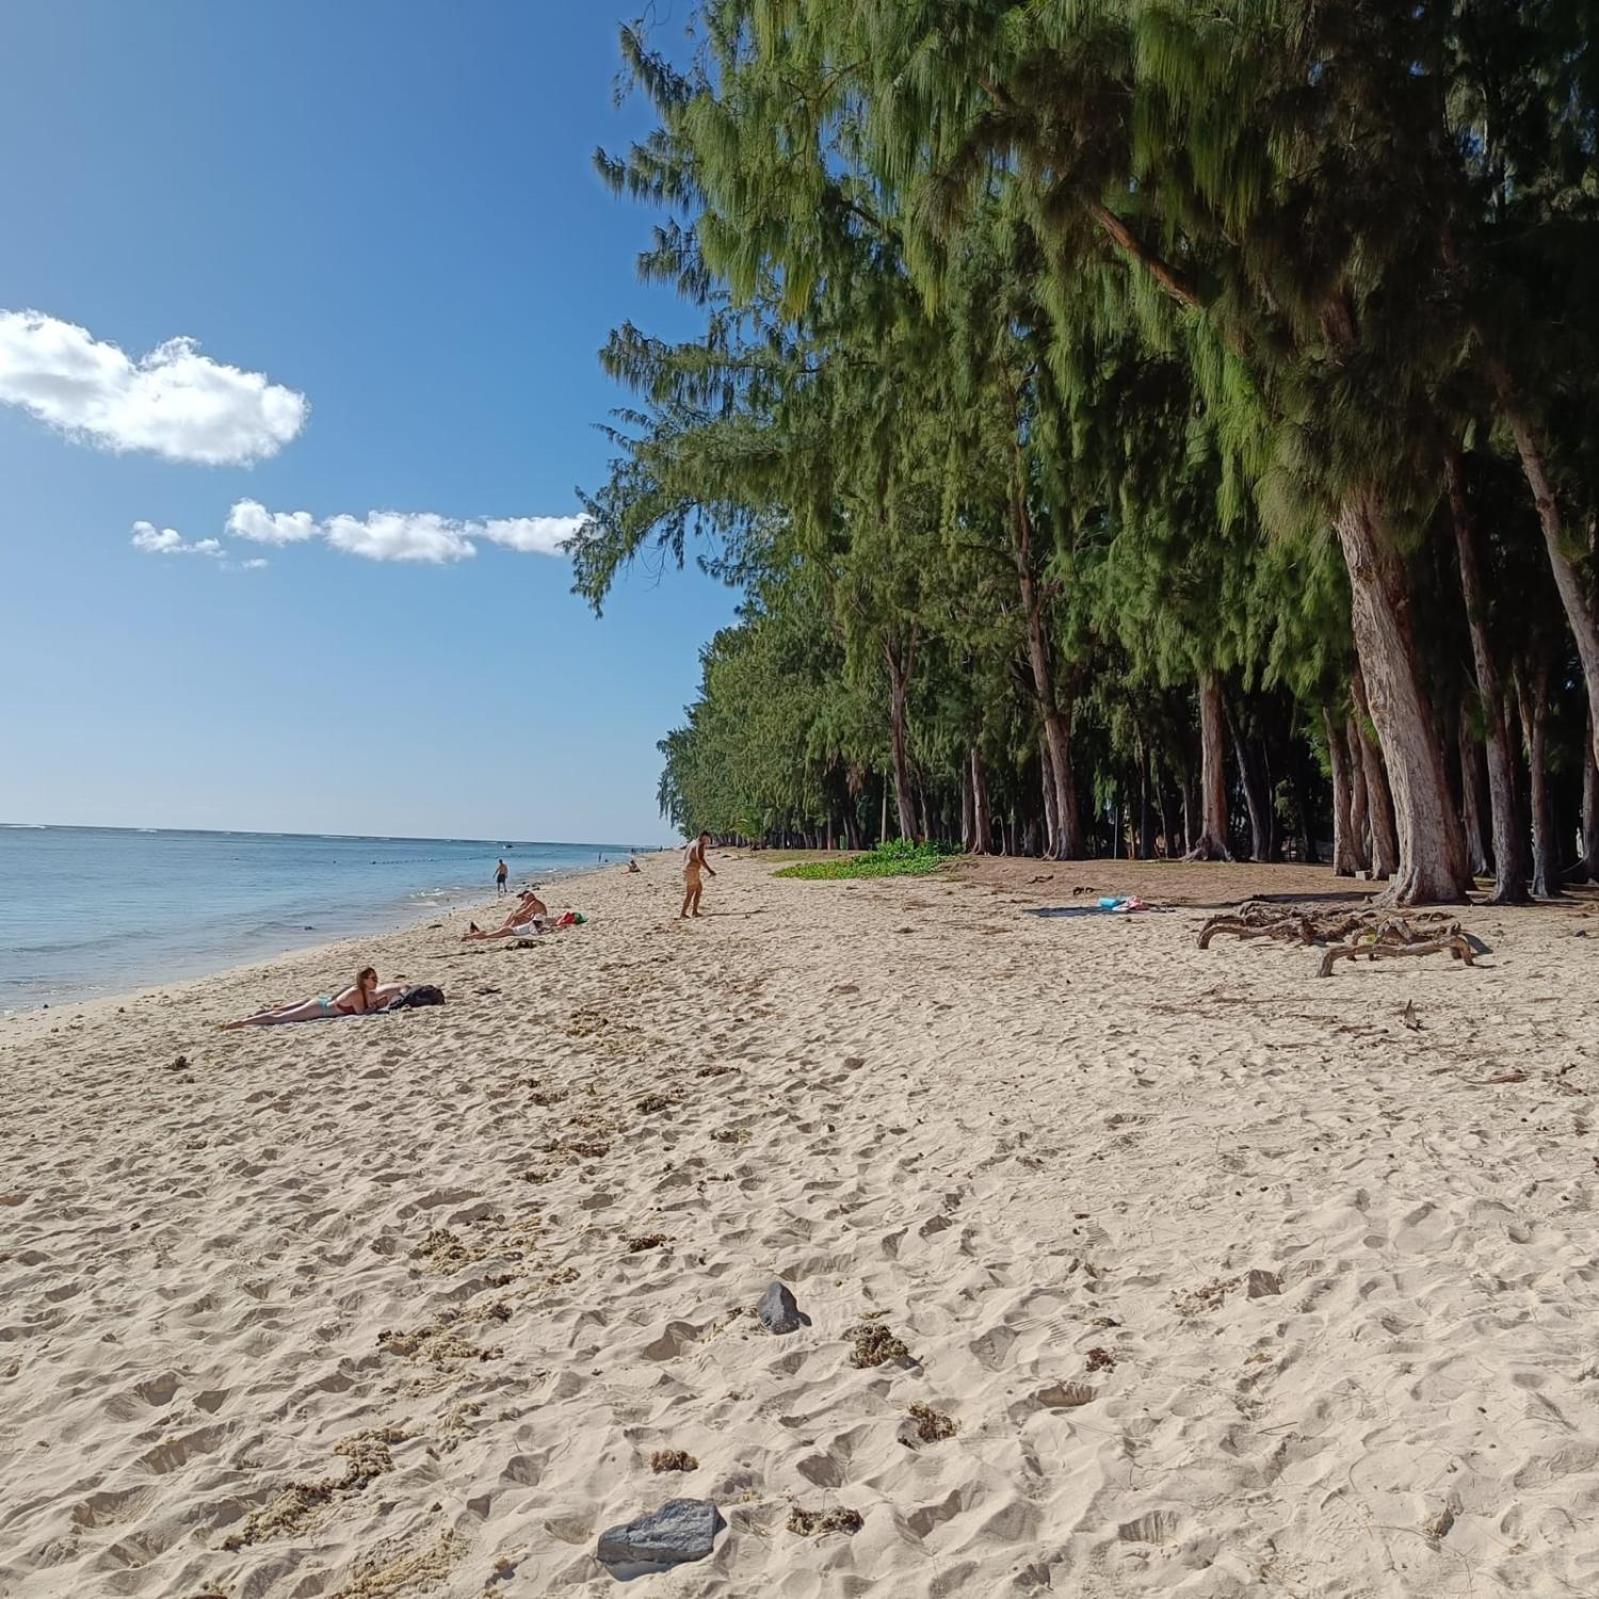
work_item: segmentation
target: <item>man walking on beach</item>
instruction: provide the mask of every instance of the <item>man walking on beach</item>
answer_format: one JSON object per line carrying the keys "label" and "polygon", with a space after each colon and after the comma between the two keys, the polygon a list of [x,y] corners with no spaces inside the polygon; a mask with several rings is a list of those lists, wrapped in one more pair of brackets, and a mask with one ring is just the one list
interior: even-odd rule
{"label": "man walking on beach", "polygon": [[508,865],[501,857],[498,861],[495,877],[498,895],[504,895],[507,891]]}
{"label": "man walking on beach", "polygon": [[700,902],[703,890],[702,873],[715,877],[715,872],[709,866],[705,855],[711,835],[703,830],[694,841],[689,844],[685,850],[683,872],[685,892],[680,919],[700,916]]}

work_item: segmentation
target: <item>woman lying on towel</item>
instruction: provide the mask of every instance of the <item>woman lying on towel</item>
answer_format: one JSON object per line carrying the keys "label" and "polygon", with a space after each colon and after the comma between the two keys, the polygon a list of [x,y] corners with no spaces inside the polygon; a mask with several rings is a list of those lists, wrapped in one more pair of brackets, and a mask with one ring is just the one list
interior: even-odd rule
{"label": "woman lying on towel", "polygon": [[402,984],[379,985],[375,968],[367,967],[359,971],[354,984],[338,993],[262,1011],[245,1018],[221,1024],[224,1030],[367,1014],[384,1008],[407,992],[407,986]]}

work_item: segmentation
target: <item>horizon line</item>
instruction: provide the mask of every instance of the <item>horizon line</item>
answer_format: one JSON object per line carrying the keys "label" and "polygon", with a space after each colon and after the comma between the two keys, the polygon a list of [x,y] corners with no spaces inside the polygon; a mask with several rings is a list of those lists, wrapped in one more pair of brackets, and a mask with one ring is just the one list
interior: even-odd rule
{"label": "horizon line", "polygon": [[608,842],[603,840],[507,839],[502,836],[367,834],[248,828],[145,826],[124,824],[60,823],[0,820],[0,829],[23,831],[119,831],[145,834],[162,833],[206,834],[221,836],[299,838],[358,841],[491,844],[496,847],[529,846],[548,846],[622,851],[658,847],[650,844]]}

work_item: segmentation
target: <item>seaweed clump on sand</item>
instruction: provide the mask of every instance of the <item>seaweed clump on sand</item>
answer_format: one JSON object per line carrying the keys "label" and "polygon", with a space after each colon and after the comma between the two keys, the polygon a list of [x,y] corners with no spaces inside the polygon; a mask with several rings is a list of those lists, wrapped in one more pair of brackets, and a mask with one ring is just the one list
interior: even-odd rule
{"label": "seaweed clump on sand", "polygon": [[807,1510],[795,1505],[787,1523],[788,1530],[805,1537],[834,1532],[851,1535],[859,1531],[863,1525],[863,1519],[859,1512],[849,1508],[836,1508],[823,1512]]}
{"label": "seaweed clump on sand", "polygon": [[905,1343],[880,1321],[869,1316],[846,1333],[852,1344],[851,1363],[858,1368],[865,1369],[878,1367],[897,1359],[911,1360],[910,1353]]}
{"label": "seaweed clump on sand", "polygon": [[412,1435],[391,1425],[357,1434],[338,1443],[332,1452],[346,1463],[343,1477],[291,1482],[264,1507],[250,1513],[240,1531],[226,1539],[222,1547],[232,1553],[268,1538],[299,1534],[321,1509],[338,1498],[356,1495],[394,1468],[389,1446],[406,1440]]}
{"label": "seaweed clump on sand", "polygon": [[916,1402],[910,1406],[909,1417],[919,1442],[930,1443],[945,1440],[954,1436],[958,1426],[951,1417],[922,1402]]}

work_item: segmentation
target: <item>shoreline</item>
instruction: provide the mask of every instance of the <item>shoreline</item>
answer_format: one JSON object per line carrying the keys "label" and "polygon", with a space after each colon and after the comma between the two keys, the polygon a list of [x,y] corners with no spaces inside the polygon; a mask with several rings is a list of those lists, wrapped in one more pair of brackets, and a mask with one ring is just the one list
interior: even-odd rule
{"label": "shoreline", "polygon": [[[370,956],[371,949],[410,939],[451,920],[479,920],[510,900],[515,889],[502,898],[491,894],[483,900],[466,899],[378,927],[310,943],[285,945],[255,958],[198,971],[174,972],[170,977],[104,993],[0,1010],[0,1044],[10,1037],[12,1024],[32,1021],[89,1020],[156,997],[181,998],[209,984],[234,984],[259,974],[265,978],[287,966],[301,967],[319,963],[332,964],[335,956],[359,960],[360,964],[380,964]],[[557,869],[537,877],[552,912],[557,910],[555,888],[564,893],[568,885],[626,868],[609,864]]]}
{"label": "shoreline", "polygon": [[[1058,864],[1025,857],[953,857],[938,880],[999,891],[1008,886],[1035,890],[1042,881],[1058,882],[1074,896],[1133,890],[1175,910],[1218,910],[1259,893],[1281,898],[1281,890],[1293,885],[1292,897],[1362,901],[1381,893],[1383,882],[1334,878],[1328,866],[1298,867],[1281,863],[1203,863],[1098,859]],[[333,963],[335,957],[373,965],[372,950],[420,935],[451,919],[484,920],[515,893],[515,886],[505,898],[466,899],[345,935],[276,947],[262,955],[93,995],[0,1010],[0,1028],[30,1020],[86,1019],[158,996],[176,998],[213,983],[234,983],[260,975],[265,979],[282,967]],[[1511,914],[1540,913],[1544,918],[1586,917],[1599,908],[1599,893],[1579,885],[1562,899],[1513,908]],[[608,863],[557,868],[536,878],[546,888],[603,880],[611,873],[625,874],[625,864]],[[762,870],[804,859],[825,858],[827,852],[729,849],[721,856]],[[649,861],[670,860],[675,868],[678,851],[665,847],[640,851],[641,877]],[[553,912],[581,908],[547,893],[544,897]],[[1496,909],[1480,901],[1457,908],[1463,916]],[[0,1032],[0,1044],[14,1034]]]}

